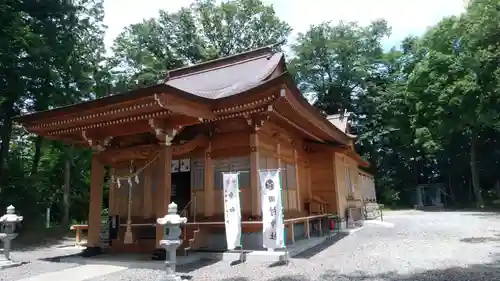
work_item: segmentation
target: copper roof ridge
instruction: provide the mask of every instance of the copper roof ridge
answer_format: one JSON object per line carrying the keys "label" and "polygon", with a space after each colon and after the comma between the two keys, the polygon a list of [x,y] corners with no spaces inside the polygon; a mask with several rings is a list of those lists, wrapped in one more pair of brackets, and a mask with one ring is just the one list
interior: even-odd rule
{"label": "copper roof ridge", "polygon": [[207,72],[211,71],[225,68],[255,60],[260,59],[264,57],[268,57],[269,56],[267,53],[266,55],[262,55],[254,57],[249,58],[249,59],[238,61],[228,64],[226,64],[211,68],[207,68],[199,71],[194,72],[190,72],[182,75],[171,77],[170,75],[165,81],[165,83],[169,83],[167,82],[173,80],[182,78]]}
{"label": "copper roof ridge", "polygon": [[[234,59],[240,56],[248,55],[254,53],[261,52],[266,50],[269,52],[267,53],[272,53],[272,48],[279,45],[283,44],[283,42],[280,42],[276,43],[261,47],[254,49],[249,50],[232,55],[228,56],[221,57],[217,59],[211,60],[204,62],[199,63],[189,66],[182,67],[174,69],[167,71],[167,75],[165,79],[165,82],[175,77],[183,76],[186,74],[182,75],[176,76],[174,72],[180,72],[191,69],[194,69],[210,65],[218,62],[222,62],[226,60],[229,60]],[[208,68],[211,69],[216,69],[214,68]],[[172,74],[174,74],[174,75],[172,78]]]}
{"label": "copper roof ridge", "polygon": [[[280,52],[278,53],[272,54],[275,55],[281,53],[280,61],[274,65],[274,67],[268,69],[268,71],[262,75],[258,76],[257,79],[259,82],[252,85],[243,85],[243,87],[240,91],[240,92],[244,92],[250,89],[268,81],[270,79],[268,79],[278,67],[279,66],[281,61],[283,58],[284,54]],[[219,93],[216,97],[216,99],[220,98],[225,94],[223,93]]]}

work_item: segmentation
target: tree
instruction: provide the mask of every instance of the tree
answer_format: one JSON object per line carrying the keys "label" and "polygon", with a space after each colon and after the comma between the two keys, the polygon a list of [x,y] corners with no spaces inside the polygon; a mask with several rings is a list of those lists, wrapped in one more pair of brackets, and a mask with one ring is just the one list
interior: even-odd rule
{"label": "tree", "polygon": [[299,34],[297,42],[291,46],[294,57],[290,64],[290,69],[294,72],[299,86],[302,91],[308,93],[313,93],[317,99],[314,105],[329,115],[343,110],[354,111],[356,95],[363,95],[367,87],[365,80],[371,72],[377,69],[379,60],[383,57],[382,47],[380,41],[383,37],[390,35],[390,29],[384,20],[374,22],[366,28],[352,22],[346,23],[342,22],[334,26],[329,21],[312,27],[305,34]]}
{"label": "tree", "polygon": [[127,88],[153,84],[165,78],[165,71],[183,66],[226,56],[276,43],[285,40],[291,31],[290,26],[277,17],[272,6],[263,4],[260,0],[236,0],[224,1],[218,4],[213,0],[198,0],[190,8],[183,8],[174,14],[161,10],[158,18],[149,19],[137,24],[127,27],[116,39],[113,46],[113,56],[110,65],[114,70],[115,90],[119,91]]}
{"label": "tree", "polygon": [[[52,177],[65,165],[61,165],[67,158],[64,147],[54,141],[43,141],[41,137],[32,137],[11,121],[12,117],[17,114],[43,110],[76,102],[93,97],[98,85],[96,73],[104,58],[103,29],[102,21],[103,17],[102,0],[52,1],[45,2],[35,1],[18,1],[12,0],[0,4],[2,14],[0,32],[4,43],[0,48],[0,80],[2,84],[1,119],[0,170],[0,203],[17,204],[20,211],[32,211],[34,220],[39,215],[41,208],[45,208],[52,201],[57,202],[55,196],[61,196],[62,177]],[[68,180],[72,182],[72,188],[82,188],[81,179],[71,179],[67,173],[65,186],[69,186]],[[69,213],[69,200],[65,200],[65,205],[60,208],[64,213]],[[83,152],[77,152],[74,157],[81,156]],[[62,216],[68,221],[68,215]]]}
{"label": "tree", "polygon": [[500,50],[497,46],[496,40],[499,16],[493,12],[498,5],[497,1],[486,1],[482,0],[472,2],[463,16],[445,19],[427,33],[423,38],[420,52],[424,54],[408,81],[408,90],[413,93],[418,101],[416,105],[417,112],[415,123],[418,140],[422,142],[425,147],[432,152],[445,149],[457,134],[466,138],[468,142],[471,181],[477,204],[483,206],[484,202],[480,184],[481,179],[478,155],[478,147],[483,141],[490,129],[498,128],[499,123],[500,111],[495,105],[500,102],[499,81],[499,73]]}
{"label": "tree", "polygon": [[327,22],[310,28],[306,33],[300,34],[297,41],[292,47],[294,57],[289,67],[294,74],[299,86],[303,92],[313,94],[316,98],[314,106],[326,114],[340,113],[346,110],[354,113],[353,125],[359,137],[358,149],[372,164],[372,170],[377,176],[377,185],[379,193],[388,200],[392,200],[398,196],[397,190],[410,184],[417,185],[418,177],[412,159],[416,159],[415,148],[406,146],[413,141],[413,134],[408,130],[410,122],[409,115],[411,108],[404,91],[407,76],[413,65],[413,48],[416,38],[408,38],[403,44],[403,52],[395,49],[388,52],[383,52],[381,40],[390,34],[390,29],[385,21],[376,21],[364,28],[356,23],[348,23],[340,22],[337,26]]}

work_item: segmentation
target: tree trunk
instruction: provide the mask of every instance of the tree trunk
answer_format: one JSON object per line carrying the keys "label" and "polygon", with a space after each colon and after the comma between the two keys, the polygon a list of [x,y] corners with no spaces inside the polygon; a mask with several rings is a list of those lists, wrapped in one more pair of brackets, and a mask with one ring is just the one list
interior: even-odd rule
{"label": "tree trunk", "polygon": [[32,163],[31,171],[30,175],[33,176],[37,173],[38,169],[38,167],[41,157],[41,149],[43,141],[43,139],[42,137],[38,135],[35,140],[35,150]]}
{"label": "tree trunk", "polygon": [[4,112],[2,123],[4,124],[0,130],[0,192],[2,186],[6,183],[7,171],[5,166],[8,161],[9,150],[12,132],[12,118],[14,115],[13,105],[14,107],[14,101],[6,101],[1,105],[3,114]]}
{"label": "tree trunk", "polygon": [[470,163],[471,173],[472,185],[474,193],[476,200],[476,205],[481,208],[484,207],[484,201],[481,192],[479,178],[479,172],[477,168],[476,150],[477,140],[477,134],[473,132],[472,135],[471,139],[470,156]]}
{"label": "tree trunk", "polygon": [[456,201],[454,193],[453,188],[452,178],[450,174],[448,177],[448,180],[449,190],[450,194],[451,204],[454,205],[456,204]]}
{"label": "tree trunk", "polygon": [[495,183],[495,187],[497,198],[500,199],[500,180],[497,179]]}
{"label": "tree trunk", "polygon": [[72,147],[68,147],[66,151],[65,163],[64,168],[64,176],[63,199],[63,212],[62,225],[69,225],[70,215],[70,194],[71,174],[72,162],[73,154]]}

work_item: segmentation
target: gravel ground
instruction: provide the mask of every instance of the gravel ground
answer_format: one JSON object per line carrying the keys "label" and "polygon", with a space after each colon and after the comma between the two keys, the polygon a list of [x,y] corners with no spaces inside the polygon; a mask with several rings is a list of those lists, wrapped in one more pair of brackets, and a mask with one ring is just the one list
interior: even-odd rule
{"label": "gravel ground", "polygon": [[[21,251],[13,251],[11,254],[12,259],[16,261],[20,261],[24,263],[23,265],[17,267],[0,270],[0,281],[12,281],[30,277],[45,273],[57,271],[77,266],[79,264],[50,262],[49,259],[54,257],[75,254],[81,252],[81,250],[74,247],[68,247],[74,245],[74,241],[69,240],[67,241],[62,241],[58,244]],[[15,245],[15,240],[13,242]]]}
{"label": "gravel ground", "polygon": [[[249,262],[232,266],[227,262],[223,261],[193,268],[180,269],[185,278],[194,280],[241,281],[259,280],[282,281],[359,280],[368,281],[408,281],[412,280],[427,281],[438,281],[500,280],[500,213],[396,211],[385,214],[385,221],[395,223],[393,228],[381,225],[367,224],[365,228],[330,245],[324,245],[320,251],[311,250],[291,260],[289,266],[275,266],[270,263]],[[142,269],[128,269],[123,271],[88,280],[89,281],[124,281],[128,280],[157,281],[162,275],[161,271]],[[0,280],[18,280],[26,276],[16,275],[12,272],[26,272],[32,269],[23,269],[38,263],[36,262],[19,267],[7,275],[11,279],[2,279],[4,272],[0,272]],[[50,271],[60,270],[56,266],[70,267],[75,265],[52,263]]]}

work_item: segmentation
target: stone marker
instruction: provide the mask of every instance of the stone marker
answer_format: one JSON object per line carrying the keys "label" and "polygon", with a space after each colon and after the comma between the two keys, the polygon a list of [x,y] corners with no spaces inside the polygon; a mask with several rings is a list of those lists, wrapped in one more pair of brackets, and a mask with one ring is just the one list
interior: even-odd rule
{"label": "stone marker", "polygon": [[166,254],[165,267],[166,277],[160,280],[167,281],[178,281],[182,280],[180,276],[176,275],[176,249],[183,243],[180,239],[181,231],[180,224],[188,222],[186,217],[180,217],[177,213],[177,206],[173,201],[168,207],[168,211],[167,215],[162,218],[158,218],[157,223],[164,226],[164,236],[162,240],[160,240],[160,245],[166,250]]}
{"label": "stone marker", "polygon": [[0,253],[0,269],[10,267],[17,266],[21,264],[20,262],[14,262],[10,257],[11,241],[19,234],[15,233],[16,224],[22,221],[24,217],[15,215],[15,207],[11,205],[7,208],[7,213],[0,218],[0,240],[3,244],[3,248]]}

